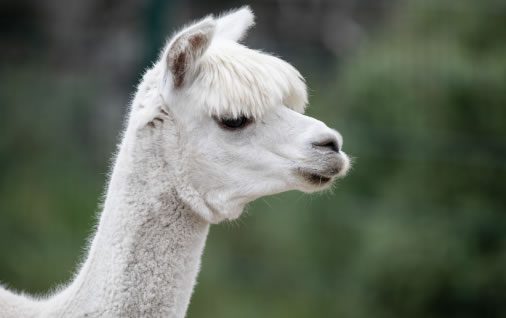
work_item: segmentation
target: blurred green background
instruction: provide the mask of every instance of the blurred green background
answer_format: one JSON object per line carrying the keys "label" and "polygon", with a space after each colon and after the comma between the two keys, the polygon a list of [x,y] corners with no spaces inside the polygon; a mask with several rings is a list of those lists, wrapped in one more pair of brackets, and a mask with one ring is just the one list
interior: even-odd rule
{"label": "blurred green background", "polygon": [[[369,0],[303,1],[263,0],[250,3],[257,16],[257,25],[245,43],[285,57],[307,77],[311,98],[309,114],[321,119],[344,134],[344,150],[356,158],[354,171],[333,192],[310,196],[295,192],[262,199],[252,204],[241,220],[212,227],[198,284],[187,317],[460,317],[506,317],[506,36],[506,1],[497,0]],[[4,0],[0,5],[0,281],[11,288],[39,294],[69,279],[78,264],[95,220],[110,161],[132,93],[143,69],[150,65],[167,35],[176,27],[192,19],[245,4],[237,1],[188,1],[138,0],[110,1]]]}

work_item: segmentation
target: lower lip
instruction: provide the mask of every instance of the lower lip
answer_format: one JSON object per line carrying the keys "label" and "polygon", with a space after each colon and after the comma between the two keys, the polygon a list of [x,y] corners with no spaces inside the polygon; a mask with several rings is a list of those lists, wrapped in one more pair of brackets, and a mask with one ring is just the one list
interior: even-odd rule
{"label": "lower lip", "polygon": [[306,180],[313,184],[318,185],[322,185],[327,183],[331,181],[331,178],[323,176],[316,174],[308,173],[304,173],[303,176]]}

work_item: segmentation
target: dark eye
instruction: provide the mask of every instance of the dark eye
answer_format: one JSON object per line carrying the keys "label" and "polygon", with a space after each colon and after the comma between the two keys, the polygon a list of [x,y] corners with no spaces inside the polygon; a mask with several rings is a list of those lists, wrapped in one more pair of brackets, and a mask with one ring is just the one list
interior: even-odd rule
{"label": "dark eye", "polygon": [[241,129],[248,125],[251,121],[251,120],[244,116],[240,116],[236,118],[223,118],[217,119],[217,120],[222,127],[226,129],[232,130],[236,130]]}

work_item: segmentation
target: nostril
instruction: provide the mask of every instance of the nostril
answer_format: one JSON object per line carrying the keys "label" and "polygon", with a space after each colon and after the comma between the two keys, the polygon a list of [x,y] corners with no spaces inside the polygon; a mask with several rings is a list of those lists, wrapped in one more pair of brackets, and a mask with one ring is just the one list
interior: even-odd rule
{"label": "nostril", "polygon": [[312,145],[317,148],[322,148],[336,152],[338,152],[340,151],[337,140],[335,139],[326,139],[319,142],[314,142]]}

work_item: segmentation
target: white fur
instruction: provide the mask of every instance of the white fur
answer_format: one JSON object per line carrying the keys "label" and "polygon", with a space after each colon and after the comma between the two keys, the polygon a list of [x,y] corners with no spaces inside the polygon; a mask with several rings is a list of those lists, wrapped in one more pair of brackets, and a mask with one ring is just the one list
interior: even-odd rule
{"label": "white fur", "polygon": [[199,74],[195,79],[195,84],[189,92],[188,97],[194,100],[195,104],[203,107],[211,115],[229,114],[233,116],[245,115],[249,117],[260,118],[273,107],[284,105],[298,112],[303,112],[308,101],[304,80],[298,71],[289,64],[279,58],[250,49],[238,43],[217,38],[200,61]]}
{"label": "white fur", "polygon": [[[48,297],[35,300],[0,288],[0,317],[184,317],[199,269],[201,256],[210,224],[238,217],[246,204],[262,196],[294,189],[309,192],[326,188],[331,182],[321,185],[306,176],[315,174],[332,179],[345,175],[349,167],[348,157],[335,147],[342,147],[342,136],[321,122],[302,114],[307,101],[305,84],[299,73],[287,63],[273,56],[249,49],[237,43],[253,23],[253,15],[247,7],[217,18],[208,17],[182,30],[169,41],[159,60],[144,76],[132,105],[127,127],[118,151],[99,224],[85,260],[71,283]],[[248,116],[253,122],[242,130],[227,131],[217,123],[221,118]],[[314,143],[331,140],[334,149]]]}
{"label": "white fur", "polygon": [[255,23],[253,13],[249,7],[245,6],[235,11],[230,11],[225,13],[221,15],[217,18],[217,32],[218,36],[236,42],[244,38],[248,29],[252,27]]}

